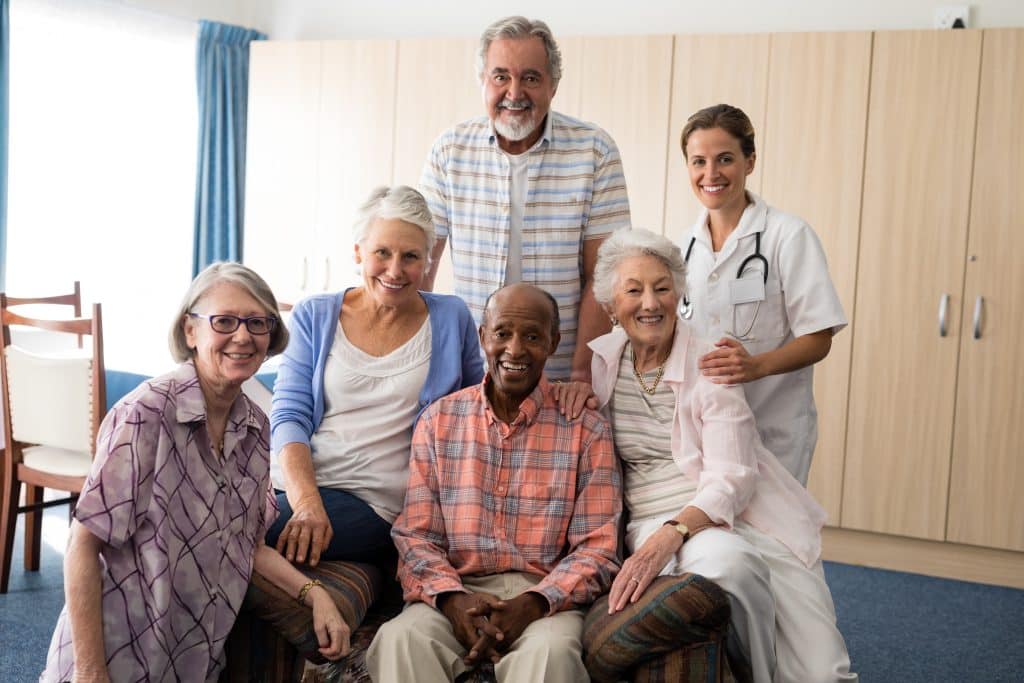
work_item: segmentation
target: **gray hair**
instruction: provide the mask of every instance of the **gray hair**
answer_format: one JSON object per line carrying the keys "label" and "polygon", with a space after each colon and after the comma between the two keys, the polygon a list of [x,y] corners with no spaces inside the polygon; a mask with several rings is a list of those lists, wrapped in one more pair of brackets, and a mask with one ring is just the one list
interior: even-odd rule
{"label": "gray hair", "polygon": [[553,84],[556,88],[562,76],[562,57],[558,46],[547,24],[540,20],[530,20],[522,16],[510,16],[496,21],[486,28],[481,36],[477,56],[477,71],[478,77],[482,82],[486,65],[487,53],[492,42],[501,39],[524,39],[532,37],[538,37],[542,39],[546,51],[548,64],[548,72]]}
{"label": "gray hair", "polygon": [[169,347],[174,361],[183,362],[193,357],[195,351],[188,346],[183,325],[184,320],[200,300],[213,287],[222,283],[230,283],[242,288],[266,310],[268,315],[275,317],[279,321],[270,335],[268,357],[281,353],[287,346],[289,335],[287,328],[283,322],[277,301],[272,291],[265,281],[253,270],[241,264],[233,262],[218,262],[212,264],[199,273],[191,283],[174,318],[169,335]]}
{"label": "gray hair", "polygon": [[680,297],[684,294],[686,285],[686,265],[680,248],[668,238],[644,229],[621,229],[616,231],[603,243],[599,249],[593,277],[593,291],[596,301],[603,306],[612,304],[617,278],[617,269],[624,259],[637,256],[652,256],[659,260],[668,268],[673,280],[675,294]]}
{"label": "gray hair", "polygon": [[358,210],[358,217],[352,228],[354,242],[359,245],[366,239],[371,225],[377,218],[401,220],[419,227],[424,233],[426,244],[426,257],[428,263],[436,241],[436,236],[432,214],[423,195],[417,189],[404,185],[390,186],[380,186],[372,190],[368,198]]}

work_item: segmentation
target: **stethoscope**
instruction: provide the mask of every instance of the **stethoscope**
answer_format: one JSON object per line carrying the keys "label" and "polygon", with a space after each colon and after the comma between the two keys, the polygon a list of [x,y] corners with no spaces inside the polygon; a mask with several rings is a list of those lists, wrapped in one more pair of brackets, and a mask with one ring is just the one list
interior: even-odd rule
{"label": "stethoscope", "polygon": [[[738,268],[736,278],[741,280],[746,269],[751,262],[760,262],[763,267],[763,283],[767,284],[769,265],[767,259],[761,252],[761,232],[756,232],[755,237],[755,252],[744,259]],[[736,305],[733,306],[733,321],[734,337],[740,341],[747,341],[752,339],[748,336],[752,329],[758,313],[761,301],[757,300],[751,322],[741,334],[735,334],[736,324]],[[685,320],[691,320],[693,313],[693,305],[685,293],[678,311]],[[696,240],[696,236],[692,236],[684,257],[684,262],[687,266]]]}

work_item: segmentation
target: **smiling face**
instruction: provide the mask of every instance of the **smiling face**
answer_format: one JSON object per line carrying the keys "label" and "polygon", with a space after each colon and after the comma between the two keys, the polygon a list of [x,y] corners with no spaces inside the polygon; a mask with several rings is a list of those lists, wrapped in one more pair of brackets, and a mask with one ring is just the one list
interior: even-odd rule
{"label": "smiling face", "polygon": [[[243,323],[232,333],[224,334],[214,331],[208,319],[187,317],[183,321],[187,346],[194,350],[194,362],[197,374],[202,384],[218,392],[230,393],[239,389],[242,383],[254,375],[266,358],[271,335],[252,335]],[[240,317],[267,316],[268,312],[245,288],[230,282],[221,282],[209,288],[190,311],[205,316],[223,314]]]}
{"label": "smiling face", "polygon": [[686,143],[686,160],[691,187],[698,200],[710,211],[741,211],[746,206],[745,181],[754,168],[755,155],[744,157],[739,140],[723,128],[698,129],[691,133]]}
{"label": "smiling face", "polygon": [[417,291],[421,286],[427,270],[427,245],[425,232],[414,224],[398,219],[376,218],[371,224],[363,241],[355,245],[355,259],[362,267],[362,275],[366,292],[381,306],[400,306],[408,304],[418,299]]}
{"label": "smiling face", "polygon": [[555,331],[551,301],[536,287],[521,284],[505,287],[492,297],[479,332],[481,346],[485,354],[491,379],[492,405],[497,409],[500,402],[516,406],[531,393],[540,381],[547,358],[553,354],[559,342],[559,334]]}
{"label": "smiling face", "polygon": [[668,267],[658,258],[647,254],[623,259],[616,270],[616,279],[610,311],[618,320],[635,348],[664,348],[671,345],[676,323],[676,309],[679,298],[674,289],[674,281]]}
{"label": "smiling face", "polygon": [[549,72],[547,54],[543,41],[539,36],[519,39],[499,39],[492,42],[488,49],[482,79],[483,100],[498,135],[499,146],[508,153],[517,154],[527,151],[541,137],[544,122],[556,89]]}

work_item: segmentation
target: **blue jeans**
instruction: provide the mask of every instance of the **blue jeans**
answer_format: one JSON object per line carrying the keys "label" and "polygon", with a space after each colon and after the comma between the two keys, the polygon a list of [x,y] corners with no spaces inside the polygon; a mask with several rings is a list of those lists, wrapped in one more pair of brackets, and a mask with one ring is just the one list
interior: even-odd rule
{"label": "blue jeans", "polygon": [[[333,531],[333,535],[329,544],[321,553],[321,560],[339,560],[385,564],[393,562],[396,551],[390,535],[391,525],[375,513],[371,507],[354,495],[342,490],[319,487],[319,492]],[[275,490],[280,514],[267,533],[266,542],[268,546],[275,546],[280,535],[293,512],[283,491]]]}

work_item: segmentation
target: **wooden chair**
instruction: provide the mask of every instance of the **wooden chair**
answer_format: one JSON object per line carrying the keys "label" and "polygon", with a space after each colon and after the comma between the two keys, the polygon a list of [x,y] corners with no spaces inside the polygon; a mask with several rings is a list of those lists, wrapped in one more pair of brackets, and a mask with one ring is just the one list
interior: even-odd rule
{"label": "wooden chair", "polygon": [[82,315],[81,304],[80,281],[75,281],[73,287],[73,291],[69,294],[38,297],[7,297],[7,306],[16,306],[32,304],[65,305],[73,307],[74,317],[78,319]]}
{"label": "wooden chair", "polygon": [[[27,513],[25,531],[25,570],[34,571],[39,569],[42,513],[44,508],[76,501],[92,463],[96,436],[106,407],[101,308],[98,303],[93,306],[92,317],[57,320],[30,318],[11,311],[11,303],[60,303],[76,305],[69,301],[11,298],[0,292],[0,327],[2,331],[2,352],[0,356],[0,394],[7,445],[4,450],[0,497],[0,594],[7,592],[17,515]],[[59,333],[91,337],[91,353],[37,354],[11,343],[11,326],[21,326]],[[43,502],[44,487],[69,492],[69,498]],[[22,483],[25,487],[25,506],[18,505]]]}

